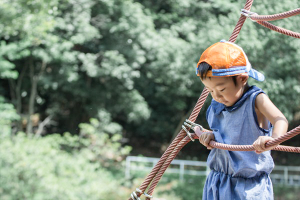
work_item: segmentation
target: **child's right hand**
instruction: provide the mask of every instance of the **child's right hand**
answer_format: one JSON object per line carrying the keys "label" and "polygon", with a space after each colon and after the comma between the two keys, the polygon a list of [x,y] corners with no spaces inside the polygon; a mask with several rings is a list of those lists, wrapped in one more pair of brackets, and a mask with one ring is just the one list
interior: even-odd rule
{"label": "child's right hand", "polygon": [[212,140],[216,140],[215,139],[213,132],[209,131],[203,131],[196,129],[195,132],[196,134],[199,138],[199,142],[205,146],[208,148],[206,149],[211,149],[214,147],[209,146],[209,142]]}

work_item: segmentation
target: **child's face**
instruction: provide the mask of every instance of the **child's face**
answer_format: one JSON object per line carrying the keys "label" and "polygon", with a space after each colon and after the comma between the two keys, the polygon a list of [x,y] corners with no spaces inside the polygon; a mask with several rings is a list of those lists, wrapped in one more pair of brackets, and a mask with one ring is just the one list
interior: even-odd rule
{"label": "child's face", "polygon": [[234,83],[232,79],[232,77],[208,77],[202,80],[201,78],[201,80],[208,90],[212,96],[214,100],[218,102],[223,104],[228,107],[234,105],[244,93],[244,86],[246,85],[248,77],[237,76],[236,81],[236,86]]}

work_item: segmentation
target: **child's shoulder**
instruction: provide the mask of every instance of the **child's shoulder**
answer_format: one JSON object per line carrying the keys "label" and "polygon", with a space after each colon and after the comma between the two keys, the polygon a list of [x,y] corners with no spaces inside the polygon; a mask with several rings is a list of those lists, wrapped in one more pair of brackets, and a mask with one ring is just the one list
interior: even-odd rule
{"label": "child's shoulder", "polygon": [[269,97],[264,93],[260,93],[256,96],[255,103],[255,107],[260,110],[260,108],[262,108],[266,106],[271,103],[273,102],[269,99]]}

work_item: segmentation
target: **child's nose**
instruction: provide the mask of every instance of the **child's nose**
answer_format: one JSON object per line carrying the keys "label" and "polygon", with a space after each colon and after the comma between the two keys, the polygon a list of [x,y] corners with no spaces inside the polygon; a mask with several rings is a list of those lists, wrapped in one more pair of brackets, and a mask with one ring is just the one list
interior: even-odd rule
{"label": "child's nose", "polygon": [[222,98],[222,95],[219,93],[215,93],[215,97],[218,99]]}

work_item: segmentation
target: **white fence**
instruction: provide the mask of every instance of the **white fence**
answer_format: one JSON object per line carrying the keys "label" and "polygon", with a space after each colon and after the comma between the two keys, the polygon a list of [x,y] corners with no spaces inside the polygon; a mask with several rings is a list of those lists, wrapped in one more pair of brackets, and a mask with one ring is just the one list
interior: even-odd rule
{"label": "white fence", "polygon": [[[210,171],[205,162],[201,161],[179,160],[174,159],[171,163],[169,167],[166,171],[166,173],[172,173],[179,174],[179,178],[182,182],[184,179],[184,175],[203,176],[207,176]],[[270,176],[274,185],[277,184],[292,185],[296,185],[300,186],[300,166],[275,166],[275,167]],[[126,164],[125,177],[130,180],[131,176],[131,171],[144,171],[149,173],[155,165],[159,160],[159,158],[144,157],[128,156],[126,159]]]}

